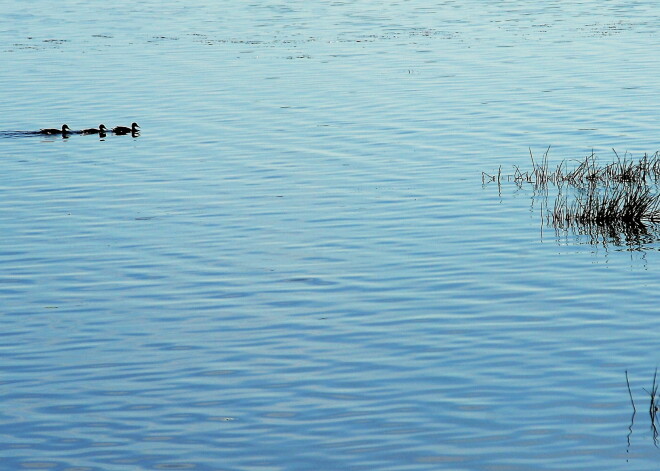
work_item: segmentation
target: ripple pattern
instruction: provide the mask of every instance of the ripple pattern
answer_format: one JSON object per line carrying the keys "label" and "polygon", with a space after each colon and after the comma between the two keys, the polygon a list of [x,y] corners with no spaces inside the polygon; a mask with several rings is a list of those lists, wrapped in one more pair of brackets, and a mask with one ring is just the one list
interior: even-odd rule
{"label": "ripple pattern", "polygon": [[[480,172],[527,163],[529,147],[540,154],[550,145],[558,161],[617,148],[636,154],[657,151],[659,64],[653,53],[660,10],[651,2],[495,3],[478,0],[384,4],[380,2],[264,3],[117,1],[101,15],[87,3],[66,0],[55,8],[42,1],[9,3],[0,37],[0,86],[7,91],[0,105],[0,359],[0,469],[44,469],[62,471],[146,469],[243,470],[619,469],[648,470],[659,457],[644,413],[632,421],[625,370],[641,412],[657,361],[653,325],[659,297],[655,244],[639,252],[591,245],[539,227],[539,195],[524,187],[481,185]],[[48,136],[25,134],[43,128],[131,125],[140,122],[141,136]]]}

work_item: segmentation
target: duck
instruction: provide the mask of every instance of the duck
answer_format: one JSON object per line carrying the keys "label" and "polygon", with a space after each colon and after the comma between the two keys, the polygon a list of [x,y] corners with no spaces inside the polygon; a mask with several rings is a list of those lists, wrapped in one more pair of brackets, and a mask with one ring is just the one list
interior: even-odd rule
{"label": "duck", "polygon": [[82,134],[105,134],[107,130],[107,129],[104,124],[100,124],[98,129],[94,128],[84,129],[79,132]]}
{"label": "duck", "polygon": [[71,131],[67,124],[63,124],[61,129],[51,128],[42,129],[38,132],[41,134],[52,135],[60,135],[58,134],[65,135],[71,133]]}
{"label": "duck", "polygon": [[133,122],[130,128],[128,127],[122,126],[118,126],[112,129],[112,132],[116,134],[130,134],[128,133],[134,134],[139,133],[139,126],[137,123]]}

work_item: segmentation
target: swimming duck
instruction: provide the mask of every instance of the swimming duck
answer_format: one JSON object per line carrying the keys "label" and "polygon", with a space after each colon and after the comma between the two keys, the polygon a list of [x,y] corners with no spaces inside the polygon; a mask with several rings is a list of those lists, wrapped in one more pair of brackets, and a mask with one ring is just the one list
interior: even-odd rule
{"label": "swimming duck", "polygon": [[139,133],[139,126],[137,123],[133,122],[130,128],[123,126],[118,126],[112,129],[112,131],[116,134],[130,134],[128,133],[134,134]]}
{"label": "swimming duck", "polygon": [[98,129],[94,128],[84,129],[79,132],[82,134],[105,134],[107,130],[107,129],[104,124],[100,124]]}
{"label": "swimming duck", "polygon": [[68,125],[64,124],[61,129],[56,129],[52,128],[42,129],[38,133],[49,135],[54,135],[63,134],[61,135],[69,134],[71,131]]}

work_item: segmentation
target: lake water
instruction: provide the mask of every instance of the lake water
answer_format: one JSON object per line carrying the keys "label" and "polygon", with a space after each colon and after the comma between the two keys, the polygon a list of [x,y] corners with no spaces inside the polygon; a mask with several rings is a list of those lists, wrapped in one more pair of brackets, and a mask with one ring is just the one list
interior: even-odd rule
{"label": "lake water", "polygon": [[[596,153],[604,162],[626,151],[637,157],[660,150],[659,7],[653,2],[409,1],[229,2],[200,1],[28,2],[10,0],[4,3],[0,33],[0,233],[0,468],[81,471],[140,469],[247,470],[649,470],[660,460],[648,411],[654,369],[660,362],[656,317],[660,300],[660,244],[654,237],[634,247],[544,227],[538,192],[529,186],[482,184],[481,173],[530,166],[529,150],[557,162]],[[140,124],[141,135],[51,137],[13,133],[66,124],[73,128],[127,125]],[[638,409],[633,421],[625,371]]]}

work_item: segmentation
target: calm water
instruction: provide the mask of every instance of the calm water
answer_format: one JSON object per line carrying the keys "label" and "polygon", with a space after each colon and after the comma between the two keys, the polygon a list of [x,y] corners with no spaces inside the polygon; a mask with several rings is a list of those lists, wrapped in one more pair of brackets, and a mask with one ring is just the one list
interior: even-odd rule
{"label": "calm water", "polygon": [[[653,371],[660,362],[655,314],[660,303],[660,244],[653,240],[635,249],[542,228],[538,194],[528,187],[482,185],[480,173],[528,165],[528,148],[540,156],[551,145],[550,160],[581,158],[593,150],[607,161],[613,148],[637,156],[660,149],[659,8],[651,1],[517,2],[456,1],[346,2],[124,2],[10,2],[4,5],[0,30],[0,231],[0,469],[96,470],[155,469],[233,470],[649,470],[660,460],[647,411]],[[127,125],[136,120],[142,128],[141,136],[73,136],[67,139],[8,133],[67,124],[73,128]],[[625,369],[639,410],[632,424]]]}

